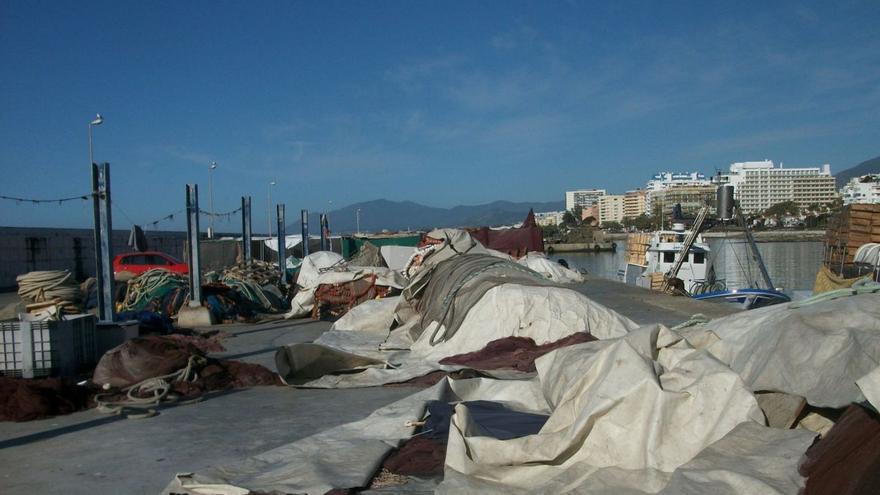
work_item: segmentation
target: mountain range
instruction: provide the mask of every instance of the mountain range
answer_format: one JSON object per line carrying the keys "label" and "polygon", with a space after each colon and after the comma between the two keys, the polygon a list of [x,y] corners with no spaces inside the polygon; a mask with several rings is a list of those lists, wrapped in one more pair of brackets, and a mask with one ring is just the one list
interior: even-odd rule
{"label": "mountain range", "polygon": [[[412,230],[427,230],[440,227],[471,227],[508,225],[518,223],[524,219],[530,208],[536,212],[553,211],[560,211],[564,209],[564,201],[536,202],[521,202],[499,201],[478,205],[464,205],[447,208],[432,207],[410,201],[393,201],[385,199],[379,199],[354,204],[329,212],[329,221],[330,229],[334,234],[358,232],[358,210],[360,210],[360,231],[365,232]],[[852,178],[870,173],[880,173],[880,157],[876,157],[837,173],[835,179],[839,189]],[[309,217],[310,230],[313,234],[319,232],[319,213],[311,213]],[[298,221],[286,227],[288,234],[300,233],[300,222]]]}
{"label": "mountain range", "polygon": [[[354,204],[329,212],[329,228],[334,234],[358,232],[358,210],[360,210],[360,231],[365,232],[412,230],[425,230],[441,227],[470,227],[509,225],[523,221],[531,208],[536,212],[551,211],[559,211],[564,209],[564,201],[538,202],[521,202],[499,201],[478,205],[465,205],[448,208],[431,207],[410,201],[392,201],[386,198]],[[309,218],[310,232],[315,233],[319,232],[319,213],[310,213]],[[286,227],[288,235],[301,232],[300,222],[298,221]]]}
{"label": "mountain range", "polygon": [[835,174],[836,186],[839,189],[849,182],[852,178],[864,175],[880,173],[880,156],[863,162],[855,166],[837,173]]}

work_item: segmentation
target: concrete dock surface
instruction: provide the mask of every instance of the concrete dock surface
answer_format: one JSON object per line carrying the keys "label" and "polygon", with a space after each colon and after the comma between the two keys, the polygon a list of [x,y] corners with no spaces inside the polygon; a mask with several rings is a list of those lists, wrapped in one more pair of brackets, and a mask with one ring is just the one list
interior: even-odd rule
{"label": "concrete dock surface", "polygon": [[[364,418],[376,409],[414,393],[417,389],[406,387],[380,387],[360,389],[312,390],[287,387],[256,387],[211,395],[199,403],[162,408],[158,416],[146,419],[123,419],[89,410],[59,417],[22,423],[2,422],[0,428],[0,492],[7,495],[26,494],[155,494],[164,488],[176,473],[202,471],[216,465],[232,465],[245,458],[339,425]],[[706,303],[683,297],[675,297],[601,279],[592,279],[571,287],[641,324],[658,322],[673,326],[698,313],[714,318],[735,312],[736,308],[720,303]],[[213,326],[231,335],[222,343],[227,350],[214,356],[261,364],[275,371],[274,354],[278,347],[292,343],[313,341],[330,327],[331,322],[305,320],[271,320],[257,324],[237,324]]]}

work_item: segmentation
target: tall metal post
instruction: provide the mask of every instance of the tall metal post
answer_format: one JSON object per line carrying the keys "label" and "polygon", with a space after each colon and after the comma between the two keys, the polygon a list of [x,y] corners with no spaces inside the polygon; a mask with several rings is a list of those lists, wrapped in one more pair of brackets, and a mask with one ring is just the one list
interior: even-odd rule
{"label": "tall metal post", "polygon": [[321,251],[328,251],[327,243],[327,239],[325,227],[327,218],[327,214],[321,214],[319,218],[320,232],[320,241]]}
{"label": "tall metal post", "polygon": [[114,276],[111,262],[112,256],[112,244],[111,240],[112,224],[110,201],[110,172],[109,163],[96,164],[92,163],[92,182],[95,231],[94,229],[96,264],[96,275],[98,287],[97,295],[98,299],[98,319],[103,322],[111,322],[115,319],[113,290]]}
{"label": "tall metal post", "polygon": [[252,236],[252,227],[251,223],[252,219],[251,212],[251,196],[241,197],[242,227],[242,248],[243,260],[245,264],[250,264],[252,261],[252,244],[251,240]]}
{"label": "tall metal post", "polygon": [[200,260],[199,215],[198,186],[194,184],[187,184],[186,191],[188,254],[190,294],[189,307],[200,307],[202,299],[201,286]]}
{"label": "tall metal post", "polygon": [[286,257],[285,210],[285,204],[277,204],[276,209],[278,241],[278,258],[281,284],[287,285]]}
{"label": "tall metal post", "polygon": [[301,212],[302,241],[303,257],[304,258],[309,255],[309,239],[308,210],[304,209]]}

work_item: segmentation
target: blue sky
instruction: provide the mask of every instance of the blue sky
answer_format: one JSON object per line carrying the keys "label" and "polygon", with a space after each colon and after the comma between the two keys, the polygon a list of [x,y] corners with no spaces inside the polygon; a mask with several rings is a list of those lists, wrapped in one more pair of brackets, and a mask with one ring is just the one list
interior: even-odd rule
{"label": "blue sky", "polygon": [[[420,2],[412,1],[278,2],[51,2],[1,0],[0,13],[0,195],[46,198],[79,195],[89,190],[87,123],[99,111],[107,121],[95,130],[95,159],[112,163],[115,227],[146,223],[183,208],[185,182],[199,182],[204,208],[207,204],[208,163],[216,159],[215,210],[237,209],[242,194],[253,195],[256,219],[265,215],[267,183],[274,179],[273,200],[285,201],[289,210],[335,207],[372,199],[411,200],[438,207],[498,200],[562,200],[564,189],[601,186],[617,193],[642,185],[654,171],[726,168],[733,161],[769,158],[791,166],[830,163],[834,172],[880,154],[880,3],[873,1],[806,4],[779,2],[651,2]],[[0,200],[0,225],[90,226],[92,206],[84,202],[37,206]],[[180,228],[178,221],[159,224],[164,228]]]}

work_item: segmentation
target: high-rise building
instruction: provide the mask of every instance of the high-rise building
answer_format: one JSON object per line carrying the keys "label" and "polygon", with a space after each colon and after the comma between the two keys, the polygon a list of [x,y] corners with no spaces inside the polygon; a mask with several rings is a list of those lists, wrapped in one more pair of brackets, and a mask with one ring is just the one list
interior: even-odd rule
{"label": "high-rise building", "polygon": [[851,179],[841,190],[841,194],[844,205],[859,203],[867,203],[876,204],[880,203],[880,174],[870,174]]}
{"label": "high-rise building", "polygon": [[623,214],[624,218],[635,218],[647,212],[646,202],[647,196],[647,192],[644,190],[638,189],[636,190],[627,191],[624,196]]}
{"label": "high-rise building", "polygon": [[600,197],[598,202],[599,224],[601,225],[610,222],[621,222],[624,217],[624,195],[605,195]]}
{"label": "high-rise building", "polygon": [[684,215],[694,216],[702,206],[714,206],[717,185],[711,184],[673,184],[651,193],[652,201],[652,214],[659,213],[665,218],[670,216],[676,204],[680,204]]}
{"label": "high-rise building", "polygon": [[580,206],[583,210],[597,204],[600,197],[606,195],[606,189],[582,189],[584,190],[566,191],[566,210],[573,211],[575,207]]}
{"label": "high-rise building", "polygon": [[730,173],[719,177],[720,182],[734,185],[734,196],[743,212],[750,213],[759,213],[776,204],[789,201],[795,202],[802,209],[815,204],[822,205],[829,204],[837,198],[834,179],[830,171],[830,165],[826,164],[821,167],[786,168],[781,165],[776,168],[771,160],[734,163],[730,165]]}

